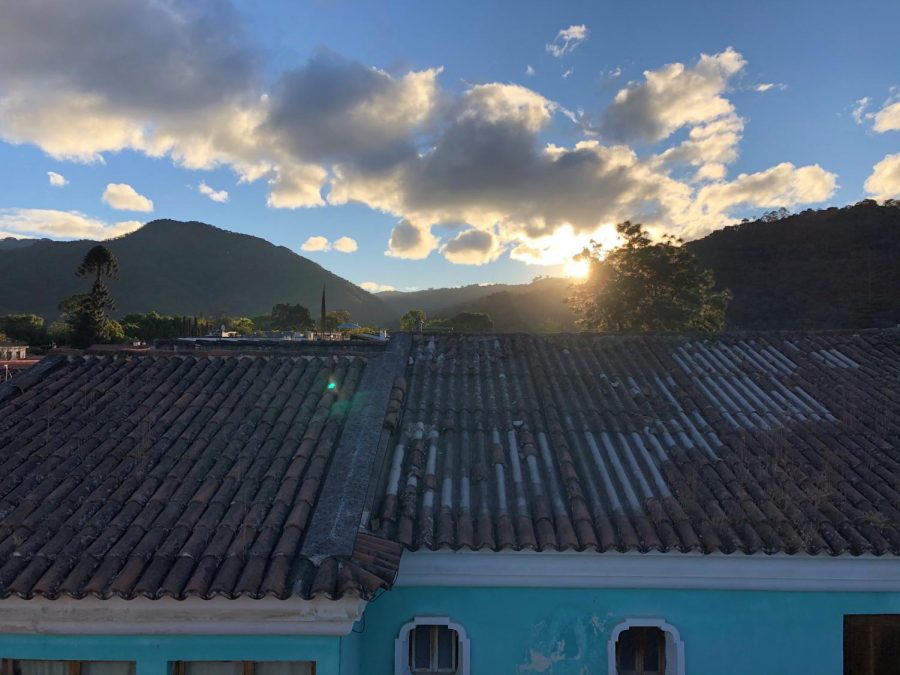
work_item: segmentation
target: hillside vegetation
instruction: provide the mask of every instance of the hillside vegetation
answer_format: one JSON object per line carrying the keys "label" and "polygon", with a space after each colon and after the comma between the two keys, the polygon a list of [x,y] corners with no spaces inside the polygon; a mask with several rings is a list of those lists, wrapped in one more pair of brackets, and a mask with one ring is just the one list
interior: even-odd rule
{"label": "hillside vegetation", "polygon": [[726,325],[732,329],[806,329],[887,327],[900,324],[900,206],[892,204],[883,206],[867,200],[853,206],[806,211],[777,220],[747,222],[720,230],[686,245],[703,265],[712,269],[718,287],[731,289],[733,296],[726,313]]}
{"label": "hillside vegetation", "polygon": [[[778,219],[766,218],[725,228],[685,245],[714,275],[718,289],[730,289],[732,296],[725,313],[727,330],[864,328],[900,325],[900,207],[894,202],[883,205],[867,200],[851,206],[807,211]],[[563,279],[541,279],[528,285],[469,286],[455,289],[433,289],[411,293],[379,294],[400,312],[413,307],[423,308],[430,318],[448,316],[463,311],[489,313],[497,331],[573,330],[575,317],[565,304],[565,298],[572,294],[570,282]]]}
{"label": "hillside vegetation", "polygon": [[[220,315],[254,316],[266,313],[277,303],[298,303],[310,308],[319,308],[323,282],[327,287],[328,308],[348,310],[355,321],[374,325],[396,322],[398,315],[380,299],[284,247],[276,246],[260,238],[226,231],[203,223],[156,219],[130,234],[104,243],[119,260],[119,277],[108,282],[117,306],[114,317],[154,310],[164,314],[179,315]],[[0,249],[0,299],[0,314],[35,313],[51,321],[59,314],[58,305],[61,300],[86,289],[85,282],[72,274],[84,255],[96,242],[83,240],[70,242],[40,240],[25,246],[5,246]]]}

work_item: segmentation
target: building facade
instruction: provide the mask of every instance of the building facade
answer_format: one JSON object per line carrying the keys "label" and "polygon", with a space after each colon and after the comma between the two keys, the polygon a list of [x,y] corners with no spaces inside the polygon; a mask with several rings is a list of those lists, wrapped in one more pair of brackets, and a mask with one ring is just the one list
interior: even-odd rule
{"label": "building facade", "polygon": [[727,673],[890,673],[900,646],[900,332],[856,332],[682,336],[396,335],[387,345],[352,354],[207,353],[53,354],[0,390],[0,667],[3,675],[127,675],[346,675],[434,673],[631,673],[670,675]]}

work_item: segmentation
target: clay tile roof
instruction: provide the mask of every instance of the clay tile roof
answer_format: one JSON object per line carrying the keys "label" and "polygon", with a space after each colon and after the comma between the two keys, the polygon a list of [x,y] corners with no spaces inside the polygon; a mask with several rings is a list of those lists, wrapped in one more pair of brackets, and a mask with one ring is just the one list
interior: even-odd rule
{"label": "clay tile roof", "polygon": [[335,599],[348,594],[369,598],[393,582],[402,547],[366,533],[357,536],[354,551],[309,559],[300,553],[307,527],[316,511],[318,495],[367,362],[359,356],[138,355],[133,354],[53,354],[0,388],[0,597],[174,597],[324,597]]}
{"label": "clay tile roof", "polygon": [[900,330],[854,332],[780,333],[709,336],[661,335],[417,335],[405,374],[394,383],[385,422],[392,435],[370,529],[409,548],[742,552],[900,555]]}

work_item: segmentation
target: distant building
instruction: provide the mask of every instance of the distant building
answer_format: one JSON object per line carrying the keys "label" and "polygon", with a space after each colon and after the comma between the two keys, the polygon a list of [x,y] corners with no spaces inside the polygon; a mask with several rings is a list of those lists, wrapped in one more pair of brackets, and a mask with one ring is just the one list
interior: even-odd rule
{"label": "distant building", "polygon": [[24,344],[16,342],[0,342],[0,361],[5,361],[22,360],[27,359],[27,353],[28,347]]}

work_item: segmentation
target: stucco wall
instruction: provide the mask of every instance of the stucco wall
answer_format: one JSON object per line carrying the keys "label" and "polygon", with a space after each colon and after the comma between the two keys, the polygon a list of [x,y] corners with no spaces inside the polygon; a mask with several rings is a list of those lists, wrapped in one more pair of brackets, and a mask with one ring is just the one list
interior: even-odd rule
{"label": "stucco wall", "polygon": [[119,660],[136,661],[138,675],[168,675],[170,662],[178,660],[285,660],[316,661],[316,675],[358,675],[353,651],[342,656],[351,660],[349,669],[341,667],[341,640],[347,638],[306,636],[149,636],[76,636],[0,634],[0,657],[19,659],[102,660]]}
{"label": "stucco wall", "polygon": [[417,614],[447,615],[465,627],[471,640],[472,674],[489,675],[544,673],[559,675],[605,674],[607,670],[607,642],[611,629],[629,617],[662,617],[677,628],[685,645],[686,671],[689,675],[767,675],[815,673],[819,675],[840,675],[843,671],[842,650],[844,613],[900,613],[900,593],[833,593],[795,592],[538,589],[419,588],[401,587],[383,595],[367,607],[362,635],[362,675],[393,675],[393,641],[401,626]]}

